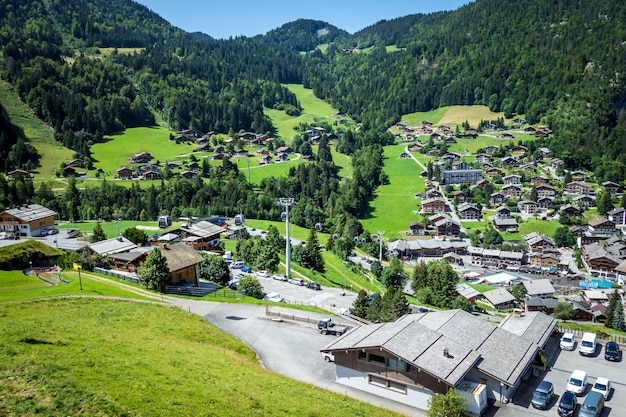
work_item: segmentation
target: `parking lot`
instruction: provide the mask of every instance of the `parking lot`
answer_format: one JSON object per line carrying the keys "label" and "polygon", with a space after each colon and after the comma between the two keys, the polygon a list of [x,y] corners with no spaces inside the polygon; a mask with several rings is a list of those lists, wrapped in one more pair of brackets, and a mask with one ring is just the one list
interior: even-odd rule
{"label": "parking lot", "polygon": [[[618,417],[626,416],[626,401],[624,401],[626,390],[626,374],[623,362],[611,362],[604,359],[604,342],[600,342],[593,357],[581,356],[578,352],[578,339],[574,351],[561,351],[559,347],[558,338],[552,337],[546,349],[546,356],[549,364],[548,369],[537,378],[531,376],[517,391],[511,402],[501,407],[495,415],[499,417],[506,417],[532,415],[545,416],[556,416],[559,400],[566,387],[567,381],[573,371],[579,369],[588,373],[588,385],[584,396],[578,397],[579,408],[590,390],[597,377],[606,377],[611,381],[613,389],[602,414],[603,417],[609,416]],[[547,410],[537,410],[532,407],[531,402],[534,389],[544,379],[553,383],[556,396]]]}

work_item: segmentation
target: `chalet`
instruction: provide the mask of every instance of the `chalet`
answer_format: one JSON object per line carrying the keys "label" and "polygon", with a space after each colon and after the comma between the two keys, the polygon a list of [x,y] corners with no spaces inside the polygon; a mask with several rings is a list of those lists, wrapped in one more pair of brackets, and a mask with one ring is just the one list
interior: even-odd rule
{"label": "chalet", "polygon": [[581,209],[576,206],[570,205],[572,204],[567,204],[561,208],[561,213],[567,215],[571,217],[578,217],[582,216],[582,212]]}
{"label": "chalet", "polygon": [[535,162],[529,162],[520,166],[519,169],[521,171],[528,171],[532,172],[535,171],[536,167],[536,166]]}
{"label": "chalet", "polygon": [[493,221],[494,228],[499,231],[513,232],[517,230],[518,225],[516,220],[513,218],[494,218]]}
{"label": "chalet", "polygon": [[445,143],[448,144],[456,144],[457,142],[456,138],[454,136],[450,135],[445,138]]}
{"label": "chalet", "polygon": [[529,133],[535,133],[537,129],[535,127],[531,126],[528,126],[524,128],[524,132]]}
{"label": "chalet", "polygon": [[130,162],[133,163],[138,164],[147,163],[154,158],[153,157],[150,152],[142,152],[137,154],[136,154],[131,157]]}
{"label": "chalet", "polygon": [[626,209],[625,209],[621,207],[615,209],[608,212],[607,213],[608,219],[614,222],[616,226],[621,226],[626,224]]}
{"label": "chalet", "polygon": [[558,158],[554,158],[550,163],[551,168],[556,169],[557,169],[563,165],[564,163],[564,161]]}
{"label": "chalet", "polygon": [[288,154],[286,153],[280,152],[282,153],[277,153],[276,156],[275,161],[278,162],[284,162],[289,160]]}
{"label": "chalet", "polygon": [[407,152],[403,152],[399,155],[399,159],[410,159],[411,157],[411,155]]}
{"label": "chalet", "polygon": [[493,145],[489,145],[484,148],[484,149],[487,154],[492,154],[498,151],[498,146]]}
{"label": "chalet", "polygon": [[524,154],[528,152],[528,148],[524,146],[520,145],[518,145],[513,147],[512,147],[510,152],[511,152],[512,155],[519,155]]}
{"label": "chalet", "polygon": [[458,213],[460,218],[466,220],[474,220],[481,219],[482,215],[481,211],[475,204],[469,203],[461,203],[457,208]]}
{"label": "chalet", "polygon": [[117,237],[113,238],[102,241],[97,242],[87,245],[87,252],[90,254],[96,254],[102,256],[106,256],[118,253],[125,252],[129,251],[138,247],[138,246],[129,240],[122,236]]}
{"label": "chalet", "polygon": [[475,189],[475,188],[483,190],[486,185],[490,184],[487,180],[481,179],[474,184],[470,186],[471,189]]}
{"label": "chalet", "polygon": [[515,166],[519,164],[519,160],[511,156],[506,156],[501,158],[501,162],[503,165],[504,166],[508,165],[511,166]]}
{"label": "chalet", "polygon": [[571,200],[575,203],[578,204],[579,207],[583,209],[591,207],[595,205],[595,199],[588,195],[580,195],[575,197]]}
{"label": "chalet", "polygon": [[503,178],[504,184],[508,185],[510,184],[514,184],[518,185],[522,183],[522,178],[521,176],[516,174],[511,174],[513,175],[504,176]]}
{"label": "chalet", "polygon": [[446,217],[435,222],[434,221],[435,232],[437,236],[451,236],[458,237],[461,231],[460,224],[449,217],[445,216]]}
{"label": "chalet", "polygon": [[440,151],[436,149],[432,149],[427,152],[427,156],[436,157],[438,157],[440,155]]}
{"label": "chalet", "polygon": [[194,250],[189,248],[185,243],[176,243],[174,244],[156,248],[155,250],[160,250],[168,265],[171,277],[171,284],[175,285],[179,285],[183,283],[188,283],[198,287],[199,281],[199,266],[205,259]]}
{"label": "chalet", "polygon": [[265,155],[260,158],[259,163],[260,165],[264,165],[271,164],[273,161],[271,156],[269,155]]}
{"label": "chalet", "polygon": [[7,177],[11,179],[22,179],[31,178],[32,176],[29,172],[24,170],[17,169],[11,171],[7,173]]}
{"label": "chalet", "polygon": [[210,152],[212,149],[211,144],[208,142],[207,142],[200,144],[198,147],[193,150],[193,152]]}
{"label": "chalet", "polygon": [[457,254],[461,254],[467,251],[468,243],[461,241],[454,241],[434,239],[418,239],[414,240],[398,240],[387,243],[387,251],[400,259],[412,260],[427,257],[441,257],[450,253]]}
{"label": "chalet", "polygon": [[530,214],[535,214],[537,211],[538,206],[536,202],[528,200],[521,200],[523,201],[519,201],[517,205],[518,209],[521,213]]}
{"label": "chalet", "polygon": [[493,290],[485,292],[481,294],[477,297],[477,301],[486,304],[492,308],[497,309],[506,309],[514,307],[515,303],[515,298],[507,289],[503,288],[498,288]]}
{"label": "chalet", "polygon": [[558,299],[552,298],[526,297],[522,301],[524,311],[529,312],[541,312],[545,314],[549,315],[553,314],[556,307],[559,301]]}
{"label": "chalet", "polygon": [[465,193],[465,192],[457,190],[458,191],[454,191],[453,194],[454,198],[457,203],[462,203],[466,201],[467,200],[467,196]]}
{"label": "chalet", "polygon": [[409,224],[409,231],[406,232],[407,235],[412,236],[421,236],[425,235],[425,228],[423,224],[415,222],[413,222]]}
{"label": "chalet", "polygon": [[455,288],[458,294],[463,297],[471,303],[474,304],[476,300],[476,297],[480,294],[478,291],[466,284],[456,284]]}
{"label": "chalet", "polygon": [[545,209],[549,208],[553,203],[554,202],[554,198],[550,197],[539,197],[537,200],[537,204],[538,208]]}
{"label": "chalet", "polygon": [[496,176],[502,176],[503,172],[503,170],[494,166],[486,171],[487,176],[491,178],[495,177]]}
{"label": "chalet", "polygon": [[421,210],[422,213],[428,213],[445,212],[446,205],[444,199],[440,198],[433,198],[427,199],[422,201],[422,205]]}
{"label": "chalet", "polygon": [[304,155],[303,154],[302,159],[307,162],[311,162],[315,161],[315,157],[312,155]]}
{"label": "chalet", "polygon": [[584,181],[587,179],[588,175],[583,171],[575,171],[571,172],[571,177],[573,181]]}
{"label": "chalet", "polygon": [[512,184],[510,185],[505,185],[501,190],[504,195],[508,197],[512,197],[519,198],[522,194],[522,190],[521,186]]}
{"label": "chalet", "polygon": [[505,206],[501,206],[497,208],[496,209],[496,218],[499,219],[506,219],[510,218],[511,214],[511,212],[509,208]]}
{"label": "chalet", "polygon": [[[449,310],[420,314],[409,314],[394,322],[359,326],[342,337],[334,340],[321,351],[334,354],[336,371],[336,381],[340,384],[424,410],[428,409],[429,400],[435,395],[444,393],[453,388],[462,391],[471,391],[480,398],[479,405],[480,413],[487,407],[487,398],[501,400],[503,396],[510,398],[522,383],[524,377],[530,370],[537,352],[543,349],[556,324],[556,320],[541,313],[527,313],[523,316],[507,318],[497,327],[462,310]],[[502,352],[506,352],[506,360],[502,360]],[[420,341],[420,343],[407,343],[407,341]]]}
{"label": "chalet", "polygon": [[171,161],[170,162],[166,162],[168,163],[166,164],[169,169],[180,169],[181,167],[180,163]]}
{"label": "chalet", "polygon": [[327,135],[327,140],[331,141],[332,140],[336,140],[340,137],[338,135],[333,132],[332,132],[328,134]]}
{"label": "chalet", "polygon": [[538,150],[542,153],[543,157],[543,158],[547,158],[551,155],[551,151],[549,148],[545,147],[540,147]]}
{"label": "chalet", "polygon": [[422,149],[423,145],[420,143],[415,143],[409,147],[409,151],[414,152],[418,152]]}
{"label": "chalet", "polygon": [[548,253],[530,253],[528,256],[529,265],[534,268],[551,271],[557,271],[559,265],[560,259],[556,254]]}
{"label": "chalet", "polygon": [[536,187],[538,197],[554,197],[556,194],[556,188],[550,185],[545,184],[541,184]]}
{"label": "chalet", "polygon": [[245,132],[238,134],[238,139],[249,141],[251,141],[256,138],[256,134],[248,132]]}
{"label": "chalet", "polygon": [[482,179],[483,173],[481,169],[465,169],[463,170],[444,170],[442,173],[442,182],[446,184],[475,183]]}
{"label": "chalet", "polygon": [[133,177],[133,170],[127,167],[122,167],[124,168],[121,168],[116,171],[117,173],[116,175],[118,179],[129,179]]}
{"label": "chalet", "polygon": [[201,168],[200,169],[200,165],[195,161],[188,163],[187,168],[188,170],[193,171],[199,172]]}
{"label": "chalet", "polygon": [[469,169],[469,165],[468,162],[464,161],[455,161],[451,163],[452,169],[453,170],[467,170]]}
{"label": "chalet", "polygon": [[575,194],[588,194],[592,191],[591,186],[590,184],[582,182],[573,181],[565,185],[564,191]]}
{"label": "chalet", "polygon": [[530,252],[539,253],[557,252],[557,248],[553,239],[547,236],[537,232],[533,232],[523,236],[524,241],[528,247]]}
{"label": "chalet", "polygon": [[75,176],[76,174],[76,169],[72,166],[65,166],[63,169],[63,175],[66,177]]}
{"label": "chalet", "polygon": [[237,157],[244,158],[249,156],[249,154],[247,150],[243,149],[239,149],[235,151],[234,156]]}
{"label": "chalet", "polygon": [[514,135],[508,132],[503,132],[499,137],[503,139],[514,139],[515,137]]}
{"label": "chalet", "polygon": [[531,185],[539,186],[542,185],[549,185],[549,180],[547,177],[543,176],[533,176],[530,181]]}
{"label": "chalet", "polygon": [[54,228],[55,222],[56,212],[38,204],[25,204],[13,209],[5,210],[0,213],[0,232],[4,232],[26,237],[36,237],[41,235],[44,231]]}
{"label": "chalet", "polygon": [[443,196],[443,195],[438,189],[434,188],[426,191],[426,198],[430,199],[435,198],[442,198]]}
{"label": "chalet", "polygon": [[490,203],[495,205],[500,204],[506,202],[507,198],[502,192],[495,192],[490,195]]}
{"label": "chalet", "polygon": [[513,125],[518,125],[516,126],[524,125],[526,124],[526,120],[521,118],[515,118],[512,122]]}
{"label": "chalet", "polygon": [[181,178],[190,179],[196,178],[198,173],[195,171],[186,170],[181,172],[180,171],[179,175]]}
{"label": "chalet", "polygon": [[457,153],[453,152],[448,152],[442,156],[442,160],[452,163],[453,162],[460,159],[461,157],[461,155]]}
{"label": "chalet", "polygon": [[484,153],[480,153],[482,154],[477,155],[475,159],[477,163],[484,164],[491,164],[492,162],[492,157],[489,155]]}
{"label": "chalet", "polygon": [[548,131],[544,129],[540,129],[542,130],[537,130],[534,134],[535,137],[539,137],[542,138],[548,137],[550,135],[549,131]]}
{"label": "chalet", "polygon": [[606,273],[608,272],[613,273],[615,269],[622,263],[622,259],[607,251],[603,245],[599,243],[594,243],[582,246],[582,261],[590,272],[595,271]]}
{"label": "chalet", "polygon": [[79,168],[83,165],[83,161],[80,159],[74,159],[64,165],[66,167]]}
{"label": "chalet", "polygon": [[291,148],[287,146],[282,146],[275,149],[275,153],[277,154],[281,153],[290,154],[294,153],[294,150]]}
{"label": "chalet", "polygon": [[495,130],[497,129],[497,125],[493,124],[495,123],[487,122],[483,122],[482,127],[485,130]]}
{"label": "chalet", "polygon": [[[524,253],[520,252],[508,251],[496,249],[489,249],[478,247],[470,247],[468,250],[471,256],[471,264],[474,265],[490,267],[520,267],[524,258]],[[520,278],[509,274],[511,278],[506,280],[512,281],[516,278]]]}
{"label": "chalet", "polygon": [[142,173],[142,178],[146,180],[152,180],[160,178],[160,174],[158,171],[154,170],[149,170]]}
{"label": "chalet", "polygon": [[552,283],[549,279],[534,279],[532,280],[524,280],[521,285],[523,285],[526,291],[527,296],[531,297],[548,298],[553,298],[556,292],[556,290]]}
{"label": "chalet", "polygon": [[226,229],[207,221],[201,221],[196,223],[192,223],[182,226],[178,229],[173,230],[170,232],[180,236],[183,243],[187,244],[191,248],[195,250],[209,250],[219,248],[220,240],[220,235],[226,231]]}
{"label": "chalet", "polygon": [[154,249],[151,247],[138,247],[125,252],[109,254],[107,256],[112,262],[114,270],[120,271],[132,274],[136,274],[138,269],[145,261],[149,252]]}
{"label": "chalet", "polygon": [[602,183],[602,187],[606,190],[610,192],[612,194],[617,194],[622,192],[622,189],[620,185],[614,182],[608,181],[606,181]]}
{"label": "chalet", "polygon": [[591,235],[600,236],[611,236],[616,235],[620,233],[619,229],[617,229],[615,223],[609,219],[603,218],[599,218],[589,223],[588,230]]}
{"label": "chalet", "polygon": [[222,152],[214,152],[212,156],[211,157],[212,160],[223,160],[225,156],[226,155]]}

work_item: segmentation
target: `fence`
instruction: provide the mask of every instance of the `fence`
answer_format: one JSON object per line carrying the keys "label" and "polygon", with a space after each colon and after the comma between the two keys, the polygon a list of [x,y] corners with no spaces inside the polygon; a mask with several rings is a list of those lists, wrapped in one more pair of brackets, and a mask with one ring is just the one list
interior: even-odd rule
{"label": "fence", "polygon": [[[610,341],[614,341],[622,346],[626,346],[626,336],[622,335],[618,335],[601,332],[594,332],[597,336],[598,340],[606,342]],[[569,328],[556,326],[561,333],[571,333],[579,340],[585,332],[581,330],[574,330]]]}
{"label": "fence", "polygon": [[141,280],[137,277],[135,277],[129,276],[119,272],[98,267],[95,267],[93,271],[104,275],[110,276],[128,281],[132,282],[136,284],[141,284]]}

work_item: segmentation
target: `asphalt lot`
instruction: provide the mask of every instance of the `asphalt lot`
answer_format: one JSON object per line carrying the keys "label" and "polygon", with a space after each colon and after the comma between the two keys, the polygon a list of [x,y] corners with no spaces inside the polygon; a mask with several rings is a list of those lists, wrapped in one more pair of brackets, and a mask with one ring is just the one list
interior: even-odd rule
{"label": "asphalt lot", "polygon": [[[543,416],[556,416],[558,403],[571,373],[576,369],[588,372],[588,385],[584,396],[578,397],[578,403],[582,404],[586,395],[590,390],[597,377],[606,377],[612,382],[613,390],[609,400],[605,402],[605,408],[601,416],[621,417],[626,416],[626,374],[623,362],[612,362],[604,360],[604,343],[599,343],[594,357],[581,356],[578,352],[578,343],[574,351],[561,351],[558,345],[558,338],[552,337],[546,349],[546,355],[549,365],[548,369],[537,378],[531,377],[520,387],[510,403],[501,407],[495,415],[499,417],[506,417],[532,415]],[[538,410],[531,407],[532,394],[537,385],[544,379],[553,383],[555,393],[557,397],[551,404],[550,408],[546,410]]]}

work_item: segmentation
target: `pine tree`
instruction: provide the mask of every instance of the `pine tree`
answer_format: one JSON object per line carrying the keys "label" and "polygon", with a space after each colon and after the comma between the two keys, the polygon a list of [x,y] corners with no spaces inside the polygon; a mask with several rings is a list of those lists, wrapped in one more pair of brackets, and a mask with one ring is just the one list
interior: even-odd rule
{"label": "pine tree", "polygon": [[615,290],[611,295],[609,299],[609,303],[605,311],[605,327],[613,328],[613,319],[614,313],[619,305],[621,305],[620,300],[619,294]]}
{"label": "pine tree", "polygon": [[[612,328],[618,330],[622,331],[625,327],[625,323],[624,310],[618,295],[618,301],[613,312],[612,319]],[[617,295],[617,290],[613,293]],[[607,316],[607,321],[609,318]]]}
{"label": "pine tree", "polygon": [[315,228],[311,228],[306,244],[306,255],[308,266],[312,269],[319,272],[323,273],[325,270],[325,263],[321,252],[319,243],[317,237]]}
{"label": "pine tree", "polygon": [[367,317],[369,305],[369,297],[364,289],[362,289],[358,292],[357,296],[350,309],[350,313],[355,316],[363,318]]}
{"label": "pine tree", "polygon": [[107,237],[104,231],[103,230],[100,222],[97,222],[93,229],[93,233],[90,239],[91,243],[93,243],[103,241],[107,239]]}

